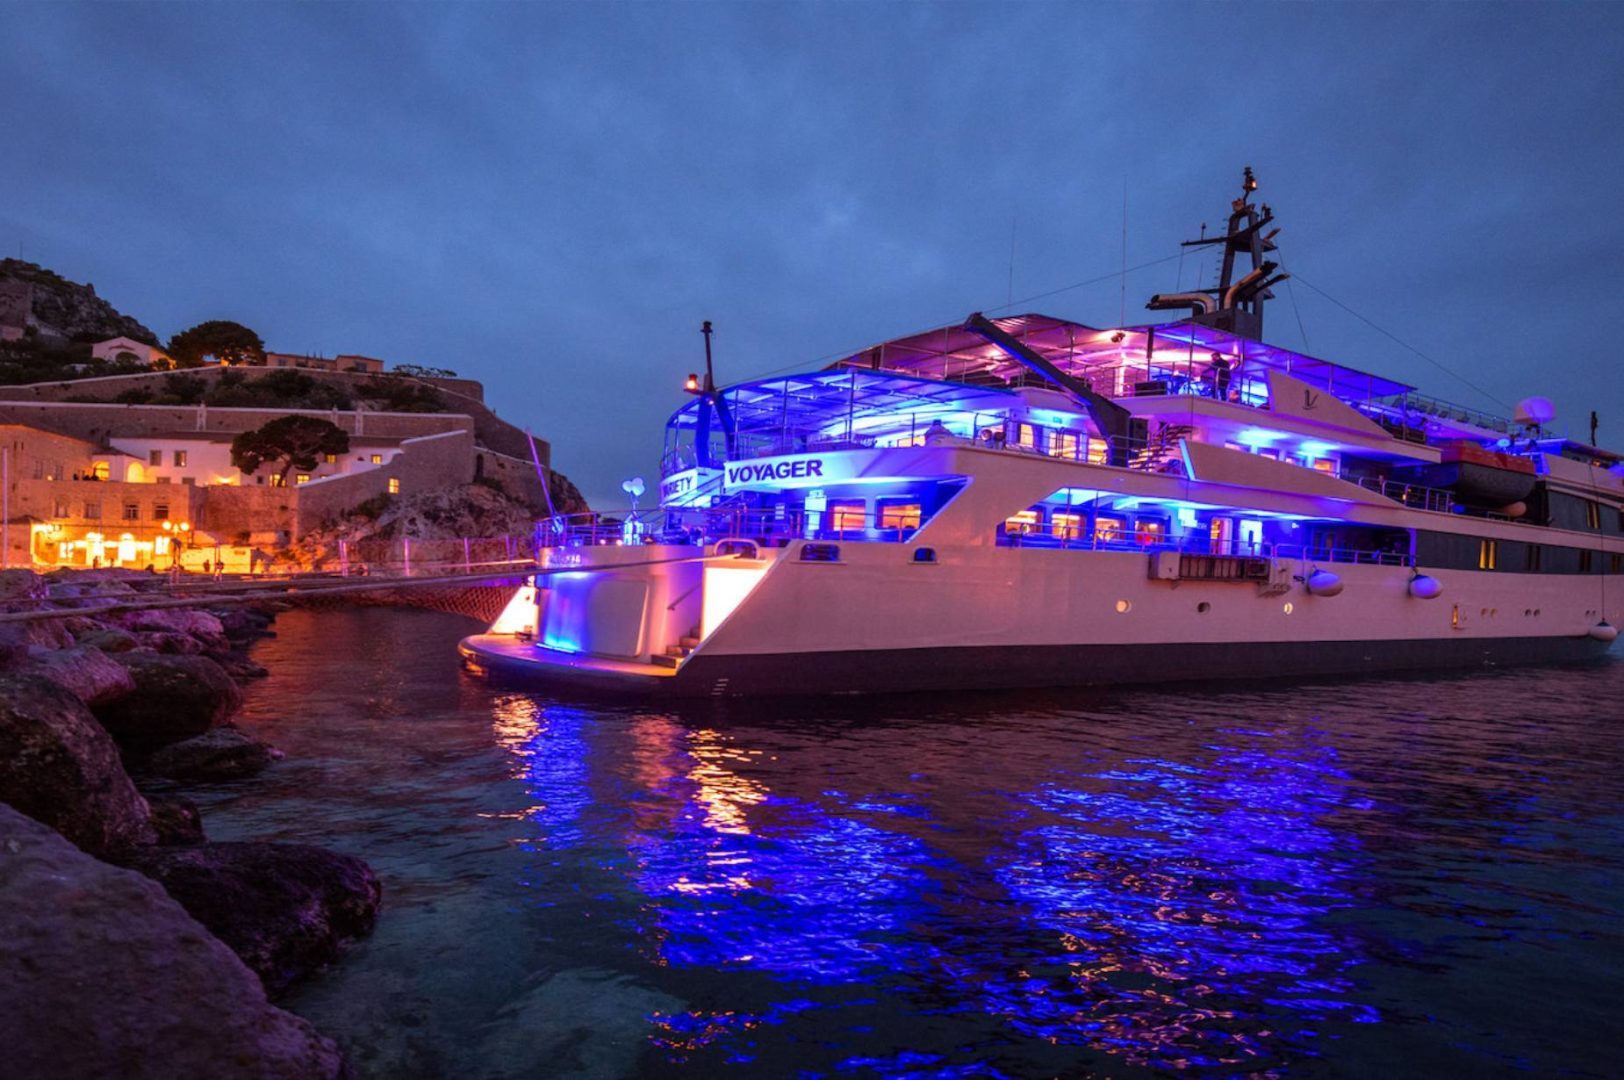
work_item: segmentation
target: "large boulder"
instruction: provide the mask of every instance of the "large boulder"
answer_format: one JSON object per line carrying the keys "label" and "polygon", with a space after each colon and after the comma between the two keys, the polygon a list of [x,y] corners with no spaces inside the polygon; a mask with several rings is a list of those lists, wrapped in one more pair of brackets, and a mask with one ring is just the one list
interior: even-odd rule
{"label": "large boulder", "polygon": [[303,1020],[270,1005],[258,978],[155,883],[138,874],[101,863],[8,807],[0,806],[0,987],[0,1025],[6,1074],[34,1078],[122,1077],[137,1080],[183,1077],[253,1077],[280,1080],[339,1077],[347,1072],[336,1046]]}
{"label": "large boulder", "polygon": [[161,795],[150,794],[146,796],[151,812],[151,821],[157,836],[157,843],[164,845],[187,845],[203,843],[206,839],[199,809],[194,802],[182,796],[170,794]]}
{"label": "large boulder", "polygon": [[370,868],[357,858],[310,846],[251,842],[222,842],[189,847],[154,847],[130,851],[122,861],[158,881],[182,906],[236,952],[274,994],[337,956],[343,943],[371,932],[381,900],[381,886]]}
{"label": "large boulder", "polygon": [[212,660],[201,656],[168,656],[136,651],[116,655],[116,660],[128,670],[135,682],[135,692],[97,710],[97,716],[122,745],[137,750],[150,750],[200,734],[226,721],[241,705],[241,693],[233,680]]}
{"label": "large boulder", "polygon": [[0,659],[20,659],[31,648],[59,649],[68,648],[76,643],[63,620],[52,618],[20,622],[0,623]]}
{"label": "large boulder", "polygon": [[220,619],[206,611],[190,609],[154,609],[128,612],[118,615],[118,619],[127,629],[178,633],[207,638],[223,636],[224,631]]}
{"label": "large boulder", "polygon": [[117,746],[78,697],[49,680],[32,674],[0,677],[0,800],[54,829],[92,855],[110,855],[132,845],[150,843],[154,838],[149,808],[124,771]]}
{"label": "large boulder", "polygon": [[227,725],[161,748],[141,763],[141,770],[150,774],[176,780],[205,781],[233,780],[255,775],[283,756],[280,751],[249,736],[234,726]]}
{"label": "large boulder", "polygon": [[[127,652],[138,647],[140,643],[135,636],[123,629],[93,622],[88,628],[74,631],[75,640],[81,645],[97,648],[106,653]],[[88,623],[92,620],[82,620]]]}
{"label": "large boulder", "polygon": [[128,670],[95,647],[78,646],[64,650],[31,649],[16,671],[46,678],[72,693],[85,703],[92,706],[106,704],[134,691],[135,682]]}

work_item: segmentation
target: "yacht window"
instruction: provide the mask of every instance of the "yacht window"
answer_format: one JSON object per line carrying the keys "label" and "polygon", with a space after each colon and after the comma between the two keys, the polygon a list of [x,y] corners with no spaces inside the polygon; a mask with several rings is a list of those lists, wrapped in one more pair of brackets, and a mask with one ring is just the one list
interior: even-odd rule
{"label": "yacht window", "polygon": [[1542,547],[1537,544],[1529,544],[1526,550],[1526,570],[1533,572],[1541,571],[1542,555]]}
{"label": "yacht window", "polygon": [[1338,474],[1338,467],[1335,459],[1327,458],[1320,458],[1313,460],[1312,467],[1317,471],[1334,476]]}
{"label": "yacht window", "polygon": [[1108,444],[1104,439],[1088,438],[1087,443],[1087,462],[1093,464],[1106,464],[1108,460]]}
{"label": "yacht window", "polygon": [[1079,438],[1076,433],[1061,431],[1052,432],[1052,439],[1050,452],[1053,456],[1071,459],[1075,459],[1078,455]]}
{"label": "yacht window", "polygon": [[1064,540],[1074,540],[1081,539],[1083,534],[1083,520],[1082,515],[1075,513],[1056,512],[1051,515],[1052,532],[1058,538]]}
{"label": "yacht window", "polygon": [[1152,545],[1160,543],[1164,539],[1166,528],[1165,522],[1159,520],[1142,518],[1137,520],[1136,527],[1136,541],[1142,545]]}
{"label": "yacht window", "polygon": [[1491,570],[1496,569],[1497,559],[1497,540],[1480,540],[1480,551],[1478,568],[1484,570]]}
{"label": "yacht window", "polygon": [[1021,448],[1030,450],[1036,448],[1039,431],[1033,424],[1021,423],[1017,426],[1016,445]]}
{"label": "yacht window", "polygon": [[1280,451],[1270,448],[1260,448],[1255,452],[1260,456],[1272,459],[1279,460],[1280,456]]}
{"label": "yacht window", "polygon": [[919,527],[921,519],[921,505],[915,501],[907,503],[881,503],[879,510],[879,527],[883,530],[913,530]]}
{"label": "yacht window", "polygon": [[831,501],[827,504],[828,508],[830,528],[837,532],[861,532],[866,526],[866,508],[863,500],[845,500],[841,501]]}
{"label": "yacht window", "polygon": [[1585,504],[1586,510],[1586,527],[1592,529],[1599,529],[1600,525],[1600,506],[1597,502],[1587,500]]}
{"label": "yacht window", "polygon": [[1010,535],[1024,535],[1036,530],[1040,521],[1040,512],[1035,509],[1028,509],[1011,516],[1005,521],[1005,534]]}
{"label": "yacht window", "polygon": [[1581,550],[1579,554],[1579,568],[1580,572],[1590,572],[1593,567],[1593,552],[1589,550]]}
{"label": "yacht window", "polygon": [[1094,537],[1096,541],[1105,542],[1114,542],[1121,539],[1124,529],[1124,521],[1120,519],[1100,516],[1095,521]]}

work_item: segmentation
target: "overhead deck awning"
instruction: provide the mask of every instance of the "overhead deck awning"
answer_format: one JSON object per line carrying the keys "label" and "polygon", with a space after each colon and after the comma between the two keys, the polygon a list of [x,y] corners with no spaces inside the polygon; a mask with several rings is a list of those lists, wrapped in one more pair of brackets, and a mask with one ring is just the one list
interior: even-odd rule
{"label": "overhead deck awning", "polygon": [[[1068,374],[1086,379],[1123,366],[1141,370],[1160,365],[1204,375],[1218,353],[1232,368],[1278,369],[1347,400],[1365,401],[1405,394],[1416,389],[1410,385],[1188,321],[1104,330],[1036,313],[992,319],[1000,328]],[[1031,374],[979,335],[954,324],[875,345],[835,363],[828,370],[859,368],[981,385],[1019,384]]]}
{"label": "overhead deck awning", "polygon": [[[739,431],[781,427],[795,428],[819,425],[835,418],[857,415],[918,413],[927,417],[940,412],[1007,408],[1015,395],[1012,391],[994,386],[978,386],[848,366],[817,373],[772,378],[736,384],[722,391]],[[685,428],[698,426],[702,401],[696,397],[673,415],[667,427]]]}

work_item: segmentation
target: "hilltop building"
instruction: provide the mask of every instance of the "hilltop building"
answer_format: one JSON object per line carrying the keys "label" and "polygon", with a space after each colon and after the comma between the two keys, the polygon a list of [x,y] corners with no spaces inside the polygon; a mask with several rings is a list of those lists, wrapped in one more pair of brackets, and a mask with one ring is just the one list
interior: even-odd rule
{"label": "hilltop building", "polygon": [[119,336],[92,344],[90,358],[107,362],[136,363],[155,368],[167,368],[172,366],[172,360],[164,350],[157,346],[126,336]]}

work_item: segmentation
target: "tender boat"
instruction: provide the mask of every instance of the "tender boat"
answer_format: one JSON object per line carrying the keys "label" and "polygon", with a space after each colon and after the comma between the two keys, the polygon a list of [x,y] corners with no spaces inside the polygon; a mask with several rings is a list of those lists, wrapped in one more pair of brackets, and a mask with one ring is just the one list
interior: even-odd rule
{"label": "tender boat", "polygon": [[1269,207],[1254,204],[1250,169],[1223,234],[1190,243],[1220,249],[1223,271],[1215,288],[1152,297],[1150,309],[1185,313],[1174,321],[1103,329],[1037,314],[967,320],[878,344],[820,370],[717,387],[709,372],[667,424],[658,513],[543,523],[539,566],[490,629],[460,644],[470,666],[560,685],[686,696],[907,691],[1300,676],[1579,660],[1604,654],[1624,613],[1624,468],[1618,455],[1550,433],[1548,411],[1504,419],[1422,397],[1415,387],[1265,343],[1262,312],[1278,282]]}

